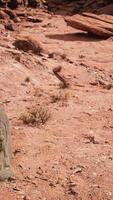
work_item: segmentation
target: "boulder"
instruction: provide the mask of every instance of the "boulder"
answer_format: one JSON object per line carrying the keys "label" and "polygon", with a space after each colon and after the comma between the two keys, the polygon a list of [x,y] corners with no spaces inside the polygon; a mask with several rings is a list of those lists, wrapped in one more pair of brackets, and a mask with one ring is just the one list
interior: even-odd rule
{"label": "boulder", "polygon": [[67,24],[68,25],[73,27],[74,28],[90,33],[94,35],[107,38],[113,36],[113,16],[103,15],[99,15],[87,13],[84,13],[81,15],[78,14],[70,17],[66,17],[65,20]]}

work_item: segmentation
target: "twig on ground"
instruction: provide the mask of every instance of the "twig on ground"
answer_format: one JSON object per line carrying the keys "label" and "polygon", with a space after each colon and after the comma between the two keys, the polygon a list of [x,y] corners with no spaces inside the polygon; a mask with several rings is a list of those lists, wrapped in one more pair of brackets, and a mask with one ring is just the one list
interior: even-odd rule
{"label": "twig on ground", "polygon": [[65,79],[64,80],[64,76],[63,78],[59,73],[61,71],[62,67],[60,66],[55,68],[54,67],[53,72],[57,78],[61,81],[62,85],[62,88],[67,88],[69,85]]}

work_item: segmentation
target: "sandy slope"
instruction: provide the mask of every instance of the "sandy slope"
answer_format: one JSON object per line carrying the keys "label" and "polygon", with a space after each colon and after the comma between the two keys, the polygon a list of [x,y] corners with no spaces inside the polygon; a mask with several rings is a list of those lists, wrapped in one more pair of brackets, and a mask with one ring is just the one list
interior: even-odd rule
{"label": "sandy slope", "polygon": [[[112,40],[103,40],[89,36],[84,33],[79,33],[78,31],[68,27],[61,16],[52,16],[46,13],[38,13],[36,14],[43,18],[42,23],[35,23],[24,21],[16,24],[17,29],[13,32],[5,32],[1,35],[0,56],[0,94],[1,102],[4,104],[9,117],[12,131],[13,165],[15,172],[16,179],[6,182],[0,184],[0,200],[15,200],[17,199],[32,200],[112,200],[113,198],[113,103],[113,90],[112,86],[113,78],[113,44]],[[41,41],[44,46],[53,56],[44,55],[40,56],[30,53],[25,53],[14,48],[11,44],[17,36],[29,34],[39,41]],[[40,105],[51,114],[47,123],[42,126],[37,126],[33,127],[23,124],[19,117],[28,112],[29,108],[38,106]],[[53,74],[52,69],[60,65],[62,68],[62,73],[70,85],[66,90],[59,87],[59,81]],[[28,76],[30,82],[24,82]],[[111,88],[108,89],[109,84],[111,84]]]}

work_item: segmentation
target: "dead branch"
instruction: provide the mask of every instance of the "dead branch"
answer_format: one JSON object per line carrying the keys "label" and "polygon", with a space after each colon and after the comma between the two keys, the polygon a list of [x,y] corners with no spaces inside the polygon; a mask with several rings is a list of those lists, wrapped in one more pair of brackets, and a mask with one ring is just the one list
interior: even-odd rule
{"label": "dead branch", "polygon": [[60,80],[62,84],[62,88],[67,88],[69,85],[65,79],[64,80],[64,76],[63,78],[59,73],[60,71],[61,73],[62,67],[60,66],[53,69],[53,71],[54,75]]}

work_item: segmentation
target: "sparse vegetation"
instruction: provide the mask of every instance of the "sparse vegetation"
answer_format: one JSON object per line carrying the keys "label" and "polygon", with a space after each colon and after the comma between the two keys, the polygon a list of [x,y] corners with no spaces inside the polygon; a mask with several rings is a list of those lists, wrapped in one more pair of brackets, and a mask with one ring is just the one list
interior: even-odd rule
{"label": "sparse vegetation", "polygon": [[19,118],[24,122],[22,123],[30,125],[32,126],[36,126],[43,125],[47,122],[50,117],[50,112],[47,110],[48,109],[42,106],[38,106],[38,107],[31,108],[27,113],[21,114],[23,115]]}
{"label": "sparse vegetation", "polygon": [[52,94],[51,97],[51,102],[54,103],[59,102],[57,101],[67,102],[68,98],[68,94],[67,93],[63,93],[59,92],[59,93]]}
{"label": "sparse vegetation", "polygon": [[[0,86],[1,110],[4,106],[10,123],[5,123],[5,116],[1,115],[0,128],[0,177],[4,176],[6,180],[0,182],[0,200],[66,200],[113,200],[113,5],[109,7],[112,11],[112,15],[100,14],[96,14],[98,1],[104,2],[102,0],[4,0],[0,0],[2,2],[12,2],[13,5],[19,2],[23,2],[22,8],[19,4],[17,9],[5,7],[0,8],[0,59],[1,63],[0,70]],[[96,31],[99,25],[98,33],[112,34],[112,37],[108,38],[98,37],[94,34],[90,34],[89,31],[83,31],[70,26],[65,22],[68,17],[74,22],[76,18],[76,24],[83,25],[89,27]],[[34,9],[30,7],[34,1],[49,2],[47,8]],[[88,11],[84,12],[83,4],[90,8],[90,1],[93,7]],[[8,30],[6,26],[11,23],[14,27],[14,31]],[[14,174],[8,174],[10,167]],[[29,1],[28,8],[23,6]],[[12,45],[19,39],[17,46]],[[12,141],[12,150],[8,144]],[[11,127],[11,139],[10,137],[9,124]],[[74,16],[75,12],[80,13]]]}

